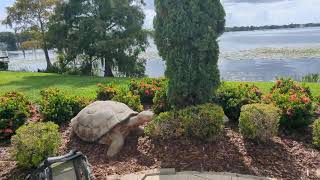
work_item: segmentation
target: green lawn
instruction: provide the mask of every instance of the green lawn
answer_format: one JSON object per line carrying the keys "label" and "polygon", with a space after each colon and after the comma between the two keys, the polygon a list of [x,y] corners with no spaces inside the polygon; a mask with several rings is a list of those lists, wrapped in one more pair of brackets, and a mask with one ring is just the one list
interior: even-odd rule
{"label": "green lawn", "polygon": [[[53,74],[41,73],[15,72],[0,72],[0,96],[6,92],[14,90],[25,94],[33,101],[39,100],[39,94],[40,90],[46,88],[51,87],[55,87],[60,89],[70,94],[75,95],[93,98],[95,97],[98,83],[113,83],[124,87],[130,82],[130,78],[110,78],[96,77],[74,76]],[[258,86],[264,92],[268,92],[274,83],[270,82],[249,82],[249,84],[254,84]],[[307,85],[311,87],[313,94],[319,96],[320,94],[320,84],[312,83],[307,83]],[[235,86],[244,82],[227,82],[229,84]]]}

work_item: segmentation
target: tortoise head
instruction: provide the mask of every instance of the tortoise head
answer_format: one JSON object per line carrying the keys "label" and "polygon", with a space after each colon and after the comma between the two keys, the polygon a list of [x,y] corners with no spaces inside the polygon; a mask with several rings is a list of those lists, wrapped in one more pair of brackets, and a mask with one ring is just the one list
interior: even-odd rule
{"label": "tortoise head", "polygon": [[154,115],[155,114],[151,111],[144,111],[140,112],[137,116],[138,122],[139,124],[143,124],[147,122],[149,122],[153,119]]}
{"label": "tortoise head", "polygon": [[149,122],[153,119],[154,115],[155,114],[151,111],[143,111],[138,114],[138,115],[131,118],[130,119],[129,124],[127,125],[132,126],[138,126],[143,124],[147,122]]}

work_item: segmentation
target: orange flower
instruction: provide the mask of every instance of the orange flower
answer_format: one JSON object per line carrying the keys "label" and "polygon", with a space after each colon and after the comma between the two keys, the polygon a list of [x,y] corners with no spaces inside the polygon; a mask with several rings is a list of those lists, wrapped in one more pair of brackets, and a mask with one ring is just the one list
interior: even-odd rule
{"label": "orange flower", "polygon": [[306,97],[302,97],[301,100],[304,104],[309,104],[311,102],[310,98]]}
{"label": "orange flower", "polygon": [[298,95],[294,94],[290,96],[290,101],[293,102],[297,100],[297,96]]}

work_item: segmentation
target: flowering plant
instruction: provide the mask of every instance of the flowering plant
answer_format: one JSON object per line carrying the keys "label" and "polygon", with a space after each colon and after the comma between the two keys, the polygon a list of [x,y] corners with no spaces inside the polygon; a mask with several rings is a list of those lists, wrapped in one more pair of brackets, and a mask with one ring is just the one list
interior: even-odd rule
{"label": "flowering plant", "polygon": [[222,84],[215,94],[215,96],[214,101],[223,107],[225,113],[228,118],[234,121],[238,121],[238,120],[240,116],[240,112],[243,105],[251,104],[255,103],[259,103],[261,100],[262,93],[259,88],[253,85],[243,84],[238,85],[240,86],[235,87],[224,84]]}
{"label": "flowering plant", "polygon": [[282,110],[281,125],[291,128],[296,128],[307,125],[311,123],[311,119],[313,112],[313,105],[311,100],[312,98],[310,88],[302,86],[290,79],[280,79],[275,82],[277,83],[272,88],[270,93],[263,97],[264,102],[268,103],[272,103],[279,107]]}
{"label": "flowering plant", "polygon": [[24,95],[21,94],[16,92],[10,92],[0,97],[0,140],[4,140],[9,139],[14,134],[16,130],[26,122],[28,117],[29,117],[30,113],[31,104]]}
{"label": "flowering plant", "polygon": [[129,88],[132,93],[136,95],[139,95],[141,99],[141,102],[144,103],[152,104],[153,99],[155,96],[155,94],[163,88],[165,84],[165,79],[159,78],[158,79],[152,78],[145,78],[139,81],[133,80],[132,80],[129,85]]}
{"label": "flowering plant", "polygon": [[97,100],[101,100],[103,101],[110,100],[116,95],[118,90],[111,84],[107,85],[104,85],[100,83],[96,85],[98,86],[97,94]]}

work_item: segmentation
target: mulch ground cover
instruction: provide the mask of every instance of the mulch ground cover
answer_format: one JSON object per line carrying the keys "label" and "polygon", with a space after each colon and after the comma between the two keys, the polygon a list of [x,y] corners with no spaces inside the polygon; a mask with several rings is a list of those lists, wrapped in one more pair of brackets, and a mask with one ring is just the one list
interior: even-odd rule
{"label": "mulch ground cover", "polygon": [[[107,146],[84,142],[71,133],[71,128],[67,126],[60,128],[64,138],[64,145],[60,148],[61,153],[65,153],[73,149],[77,149],[86,154],[91,164],[93,172],[96,179],[105,179],[105,175],[123,174],[132,173],[157,168],[176,168],[177,171],[205,171],[228,172],[276,178],[281,179],[320,179],[320,151],[312,148],[311,142],[310,129],[300,130],[300,133],[287,134],[283,133],[279,136],[274,138],[269,142],[263,144],[243,139],[237,130],[236,125],[230,124],[226,126],[224,134],[219,140],[213,143],[205,143],[195,140],[177,139],[163,140],[146,137],[131,136],[126,139],[126,143],[120,154],[116,158],[110,159],[106,156],[107,152]],[[18,179],[23,177],[27,172],[16,167],[16,163],[10,160],[8,149],[11,147],[7,144],[0,144],[0,179]],[[310,134],[307,136],[303,136],[298,134]]]}

